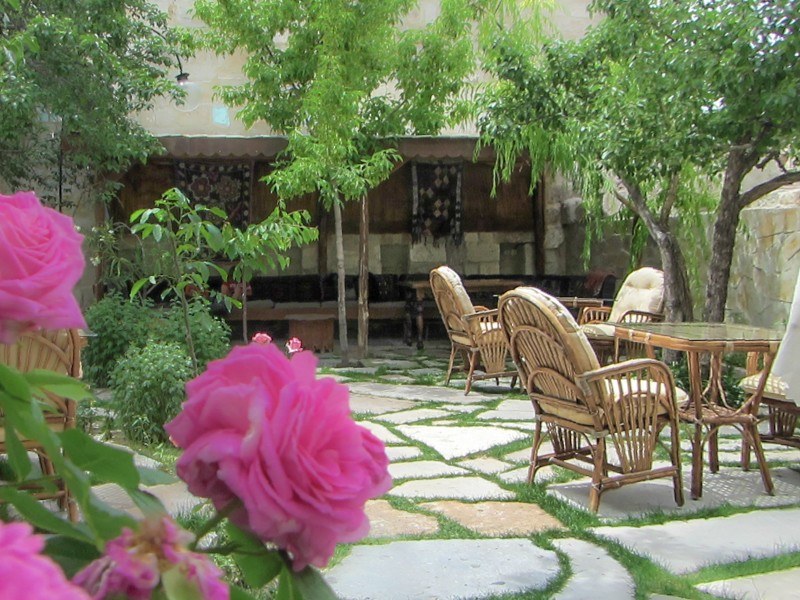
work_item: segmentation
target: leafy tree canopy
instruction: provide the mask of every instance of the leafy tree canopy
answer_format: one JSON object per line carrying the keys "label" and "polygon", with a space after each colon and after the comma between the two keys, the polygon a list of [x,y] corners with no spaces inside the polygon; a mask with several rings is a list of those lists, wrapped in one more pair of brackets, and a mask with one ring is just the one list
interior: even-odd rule
{"label": "leafy tree canopy", "polygon": [[178,36],[167,28],[165,14],[147,0],[1,0],[0,5],[0,177],[13,186],[34,180],[33,172],[42,177],[55,170],[58,152],[62,151],[62,167],[75,172],[103,172],[124,170],[132,161],[145,159],[155,149],[153,137],[134,120],[135,113],[150,108],[157,97],[165,95],[180,96],[174,79]]}

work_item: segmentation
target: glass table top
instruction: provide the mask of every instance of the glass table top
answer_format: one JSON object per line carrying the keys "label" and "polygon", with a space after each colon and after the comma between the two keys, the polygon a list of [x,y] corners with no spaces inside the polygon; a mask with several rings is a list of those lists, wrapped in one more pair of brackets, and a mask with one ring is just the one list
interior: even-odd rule
{"label": "glass table top", "polygon": [[681,323],[665,323],[642,323],[616,324],[616,328],[623,330],[629,330],[663,336],[690,341],[717,341],[721,342],[732,341],[747,341],[762,340],[770,342],[780,342],[784,332],[779,330],[740,324],[691,322]]}

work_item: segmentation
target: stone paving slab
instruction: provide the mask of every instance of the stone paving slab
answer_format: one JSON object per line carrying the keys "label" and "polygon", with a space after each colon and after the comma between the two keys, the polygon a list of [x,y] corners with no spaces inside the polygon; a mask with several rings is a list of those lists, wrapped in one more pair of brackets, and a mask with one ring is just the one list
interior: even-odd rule
{"label": "stone paving slab", "polygon": [[385,444],[401,444],[406,441],[396,435],[384,426],[380,424],[369,421],[359,421],[359,424],[367,429]]}
{"label": "stone paving slab", "polygon": [[498,405],[496,409],[483,412],[477,415],[477,419],[483,420],[500,421],[506,420],[511,421],[532,421],[534,417],[534,411],[530,400],[505,400]]}
{"label": "stone paving slab", "polygon": [[[703,481],[703,496],[697,500],[690,500],[691,469],[683,468],[683,483],[685,502],[683,507],[678,507],[674,502],[671,477],[633,484],[604,492],[601,498],[598,516],[605,519],[614,520],[642,516],[655,512],[662,512],[673,515],[689,515],[702,509],[716,508],[726,504],[737,506],[766,508],[792,505],[800,502],[800,474],[789,468],[771,469],[775,492],[774,496],[767,495],[764,491],[759,472],[755,471],[744,472],[734,468],[721,468],[717,475],[705,471]],[[588,497],[590,482],[589,478],[581,478],[567,483],[554,484],[547,489],[547,493],[588,511]]]}
{"label": "stone paving slab", "polygon": [[414,376],[420,377],[429,376],[437,376],[443,379],[445,375],[441,369],[437,367],[422,367],[409,370],[408,373]]}
{"label": "stone paving slab", "polygon": [[384,366],[390,369],[402,369],[402,370],[415,368],[419,367],[419,362],[412,360],[381,358],[376,358],[369,361],[372,366]]}
{"label": "stone paving slab", "polygon": [[451,413],[447,411],[438,409],[425,409],[423,408],[382,415],[377,419],[396,424],[402,424],[411,423],[427,419],[436,418],[450,415]]}
{"label": "stone paving slab", "polygon": [[451,404],[445,404],[438,407],[438,408],[452,412],[465,413],[471,413],[481,409],[480,406],[467,405]]}
{"label": "stone paving slab", "polygon": [[561,523],[543,510],[537,505],[529,503],[491,501],[487,502],[469,503],[454,501],[439,501],[423,503],[418,506],[443,515],[476,532],[488,536],[525,536],[551,529],[562,529]]}
{"label": "stone paving slab", "polygon": [[409,400],[386,398],[370,395],[350,393],[350,406],[351,412],[359,414],[382,414],[400,411],[410,409],[418,405],[416,402]]}
{"label": "stone paving slab", "polygon": [[695,586],[702,591],[719,597],[734,598],[745,600],[757,600],[776,599],[787,600],[791,599],[796,600],[800,599],[800,588],[798,584],[800,580],[800,568],[791,569],[750,576],[710,582]]}
{"label": "stone paving slab", "polygon": [[610,556],[604,548],[587,542],[575,539],[553,540],[553,545],[568,556],[572,570],[572,575],[563,589],[553,596],[554,600],[584,600],[588,598],[604,598],[618,600],[635,599],[635,581],[622,565]]}
{"label": "stone paving slab", "polygon": [[673,573],[680,574],[690,573],[711,564],[722,564],[749,559],[775,556],[800,549],[800,508],[780,510],[763,510],[729,516],[685,521],[673,521],[663,524],[638,527],[600,527],[593,530],[596,534],[616,541],[638,554],[647,556]]}
{"label": "stone paving slab", "polygon": [[413,461],[409,462],[398,462],[390,464],[388,470],[393,479],[405,479],[412,478],[417,479],[437,477],[448,475],[462,475],[470,473],[467,469],[450,465],[446,463],[437,461]]}
{"label": "stone paving slab", "polygon": [[[175,483],[145,487],[143,489],[157,497],[162,503],[169,514],[174,516],[191,512],[194,507],[206,500],[191,495],[182,480]],[[137,518],[143,518],[143,514],[130,498],[123,488],[113,483],[107,483],[95,486],[92,489],[100,500],[119,510],[126,512]]]}
{"label": "stone paving slab", "polygon": [[[516,463],[524,463],[529,464],[531,457],[531,448],[524,448],[520,450],[509,454],[504,457],[505,460]],[[548,441],[543,441],[540,446],[539,454],[547,454],[553,452],[552,444]]]}
{"label": "stone paving slab", "polygon": [[365,506],[365,511],[370,523],[370,530],[368,536],[372,538],[386,538],[407,535],[429,535],[437,533],[439,529],[438,519],[429,515],[404,511],[395,508],[386,500],[369,500]]}
{"label": "stone paving slab", "polygon": [[468,469],[486,474],[492,474],[501,472],[509,469],[512,465],[507,462],[491,457],[477,457],[479,458],[470,459],[458,462],[459,465]]}
{"label": "stone paving slab", "polygon": [[326,579],[338,597],[344,600],[407,600],[428,599],[451,600],[479,599],[499,595],[543,589],[560,573],[556,553],[536,547],[529,539],[504,539],[399,541],[383,545],[356,546],[344,560],[325,573]]}
{"label": "stone paving slab", "polygon": [[437,478],[419,480],[413,480],[405,482],[391,489],[389,495],[400,497],[434,499],[442,498],[447,499],[475,500],[494,499],[515,499],[514,493],[504,489],[492,482],[477,476],[465,476],[461,477]]}
{"label": "stone paving slab", "polygon": [[390,463],[395,461],[419,457],[423,453],[417,446],[388,446],[386,449],[386,453]]}
{"label": "stone paving slab", "polygon": [[[498,476],[500,480],[506,483],[526,483],[529,468],[526,466],[503,473]],[[539,469],[536,473],[534,481],[536,483],[544,483],[553,479],[557,476],[557,473],[552,466],[546,466]]]}
{"label": "stone paving slab", "polygon": [[473,427],[401,425],[397,428],[403,435],[423,443],[434,449],[446,459],[451,459],[469,455],[478,452],[500,445],[507,444],[528,437],[523,432],[490,427],[477,426]]}
{"label": "stone paving slab", "polygon": [[355,382],[349,385],[352,393],[371,395],[386,398],[393,398],[405,400],[417,400],[423,402],[440,402],[456,404],[477,404],[494,400],[497,397],[475,391],[465,396],[462,390],[440,386],[408,385],[396,385],[367,382]]}
{"label": "stone paving slab", "polygon": [[386,375],[382,377],[383,380],[392,382],[405,384],[414,382],[415,379],[406,375],[396,374],[389,374],[391,375]]}

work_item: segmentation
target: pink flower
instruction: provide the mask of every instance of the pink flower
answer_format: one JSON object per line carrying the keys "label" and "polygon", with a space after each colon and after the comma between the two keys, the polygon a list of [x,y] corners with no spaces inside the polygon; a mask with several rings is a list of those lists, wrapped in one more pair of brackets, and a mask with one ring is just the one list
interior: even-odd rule
{"label": "pink flower", "polygon": [[54,329],[85,326],[85,322],[72,292],[84,269],[84,259],[81,248],[82,237],[75,229],[72,219],[40,204],[33,192],[19,192],[10,196],[0,195],[0,343],[13,343],[19,333],[36,328]]}
{"label": "pink flower", "polygon": [[50,559],[40,554],[44,546],[44,537],[37,535],[33,535],[31,526],[26,523],[13,523],[7,524],[0,522],[0,598],[57,598],[61,600],[88,600],[89,596],[81,589],[68,581],[58,565]]}
{"label": "pink flower", "polygon": [[290,355],[303,350],[302,343],[300,339],[296,337],[292,337],[292,338],[288,340],[286,344],[286,348],[289,354]]}
{"label": "pink flower", "polygon": [[379,439],[351,419],[347,388],[330,378],[315,378],[316,359],[311,352],[299,352],[289,359],[275,346],[251,344],[234,348],[226,358],[211,363],[205,372],[187,384],[187,399],[180,414],[165,427],[175,443],[186,450],[177,462],[177,472],[194,495],[210,498],[219,511],[234,501],[242,503],[229,516],[234,523],[290,552],[295,571],[311,564],[321,567],[328,563],[338,542],[355,542],[367,534],[369,524],[364,512],[365,500],[383,494],[391,485],[385,448]]}
{"label": "pink flower", "polygon": [[262,332],[258,332],[253,336],[251,341],[255,343],[264,345],[272,343],[272,338],[266,333]]}
{"label": "pink flower", "polygon": [[91,563],[75,575],[73,581],[91,593],[93,600],[121,597],[131,600],[149,600],[161,580],[161,574],[176,568],[186,581],[193,585],[203,600],[229,600],[229,588],[222,580],[222,571],[206,556],[187,550],[185,546],[193,540],[191,534],[179,528],[168,516],[148,518],[142,522],[138,534],[125,527],[120,536],[106,543],[105,555]]}

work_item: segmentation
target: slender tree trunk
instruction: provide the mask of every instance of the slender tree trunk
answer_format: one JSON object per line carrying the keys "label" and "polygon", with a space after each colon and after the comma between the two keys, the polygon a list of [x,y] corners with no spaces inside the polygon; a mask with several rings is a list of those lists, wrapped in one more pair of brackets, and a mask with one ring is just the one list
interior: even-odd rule
{"label": "slender tree trunk", "polygon": [[366,193],[361,200],[361,214],[359,234],[359,283],[358,306],[358,349],[360,358],[368,357],[369,297],[368,287],[369,267],[368,247],[369,227],[369,215],[367,198]]}
{"label": "slender tree trunk", "polygon": [[347,333],[347,321],[345,297],[345,270],[343,240],[342,219],[342,210],[338,197],[333,203],[336,250],[336,256],[338,287],[339,338],[342,363],[345,366],[349,365],[349,349]]}
{"label": "slender tree trunk", "polygon": [[654,236],[659,252],[664,273],[665,299],[665,319],[669,322],[678,322],[691,321],[693,317],[693,306],[686,265],[685,258],[676,238],[672,232],[661,229]]}
{"label": "slender tree trunk", "polygon": [[712,241],[712,251],[709,263],[704,310],[704,319],[709,322],[720,322],[724,320],[736,232],[740,218],[740,195],[741,183],[747,168],[741,153],[732,152],[729,158],[715,220]]}
{"label": "slender tree trunk", "polygon": [[247,343],[249,339],[248,331],[247,300],[247,296],[246,283],[243,278],[240,284],[242,291],[242,313],[243,335],[243,341]]}

